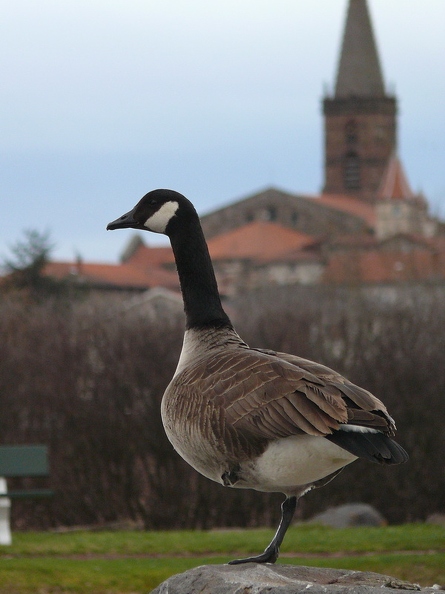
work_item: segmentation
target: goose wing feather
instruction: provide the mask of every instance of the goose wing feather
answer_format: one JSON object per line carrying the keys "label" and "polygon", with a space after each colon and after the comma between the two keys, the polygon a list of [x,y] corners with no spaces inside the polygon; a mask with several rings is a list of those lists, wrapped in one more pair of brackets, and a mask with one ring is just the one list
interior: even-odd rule
{"label": "goose wing feather", "polygon": [[374,428],[390,435],[394,435],[396,428],[395,423],[381,400],[368,391],[352,383],[339,373],[324,365],[291,354],[258,349],[259,351],[282,359],[295,365],[317,377],[319,381],[324,382],[323,394],[328,395],[331,390],[336,398],[338,390],[347,406],[348,418],[348,423],[359,426]]}
{"label": "goose wing feather", "polygon": [[208,402],[209,409],[215,408],[224,411],[226,425],[261,439],[274,439],[299,434],[322,436],[331,434],[343,424],[352,423],[373,427],[388,432],[389,424],[385,417],[380,415],[379,401],[365,390],[366,411],[349,397],[355,386],[351,383],[346,391],[342,389],[345,379],[329,369],[310,362],[304,367],[298,362],[305,364],[306,360],[290,356],[285,359],[281,353],[274,354],[254,349],[228,349],[224,354],[220,352],[206,357],[190,367],[181,374],[181,383],[199,392],[203,400]]}

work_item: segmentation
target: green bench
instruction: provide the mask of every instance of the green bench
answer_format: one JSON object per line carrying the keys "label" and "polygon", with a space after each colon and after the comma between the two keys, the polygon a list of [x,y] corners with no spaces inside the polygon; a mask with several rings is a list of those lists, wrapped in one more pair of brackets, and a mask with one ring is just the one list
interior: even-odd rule
{"label": "green bench", "polygon": [[46,445],[18,445],[16,446],[0,446],[0,544],[11,544],[10,519],[10,499],[24,498],[45,497],[50,496],[54,493],[48,489],[22,489],[8,492],[6,479],[16,477],[36,477],[49,476],[48,450]]}

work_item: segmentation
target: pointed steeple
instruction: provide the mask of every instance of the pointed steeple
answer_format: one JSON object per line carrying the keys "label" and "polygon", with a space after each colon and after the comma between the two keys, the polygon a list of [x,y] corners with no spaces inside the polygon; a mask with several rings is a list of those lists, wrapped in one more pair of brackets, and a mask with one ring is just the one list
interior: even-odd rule
{"label": "pointed steeple", "polygon": [[384,83],[370,17],[366,0],[349,0],[349,4],[336,81],[335,97],[339,98],[352,96],[361,97],[380,97],[385,95]]}
{"label": "pointed steeple", "polygon": [[396,148],[396,122],[397,102],[394,96],[386,94],[370,17],[366,0],[348,0],[348,10],[339,62],[334,96],[325,96],[323,103],[323,110],[325,118],[325,179],[323,193],[347,194],[373,203],[392,153]]}

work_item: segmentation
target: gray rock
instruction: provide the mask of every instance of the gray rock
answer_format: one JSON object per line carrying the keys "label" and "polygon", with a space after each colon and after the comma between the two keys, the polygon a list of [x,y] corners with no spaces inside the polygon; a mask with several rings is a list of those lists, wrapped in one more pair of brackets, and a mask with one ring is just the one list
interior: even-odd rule
{"label": "gray rock", "polygon": [[420,588],[418,585],[375,573],[313,567],[248,563],[236,566],[224,565],[213,565],[201,566],[171,577],[154,589],[151,594],[292,594],[365,594],[382,594],[382,588],[420,591],[424,594],[437,594],[438,587]]}
{"label": "gray rock", "polygon": [[443,513],[436,513],[429,515],[426,520],[426,523],[431,524],[437,525],[445,527],[445,514]]}
{"label": "gray rock", "polygon": [[315,516],[309,520],[309,523],[319,524],[336,528],[352,527],[357,526],[382,526],[387,524],[385,518],[374,508],[370,504],[356,503],[346,504],[336,507],[329,508],[325,511]]}

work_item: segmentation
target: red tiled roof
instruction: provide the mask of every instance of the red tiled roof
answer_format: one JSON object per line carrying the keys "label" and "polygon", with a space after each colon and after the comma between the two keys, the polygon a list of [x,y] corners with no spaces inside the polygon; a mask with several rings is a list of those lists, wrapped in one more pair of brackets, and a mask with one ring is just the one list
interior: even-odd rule
{"label": "red tiled roof", "polygon": [[320,194],[322,195],[312,197],[312,200],[317,203],[327,207],[342,211],[360,218],[364,220],[370,227],[374,227],[376,223],[376,215],[374,206],[357,198],[353,198],[349,196],[340,194]]}
{"label": "red tiled roof", "polygon": [[290,229],[278,224],[266,221],[254,221],[238,228],[209,239],[208,244],[211,257],[215,260],[222,259],[233,259],[242,258],[261,259],[265,258],[272,259],[276,256],[294,250],[298,250],[316,241],[312,236]]}
{"label": "red tiled roof", "polygon": [[137,288],[149,288],[157,286],[161,286],[178,289],[178,279],[176,273],[168,271],[159,267],[142,267],[126,264],[112,265],[114,264],[88,263],[59,262],[51,262],[47,264],[44,272],[49,276],[61,279],[68,278],[76,279],[79,282],[120,287]]}

